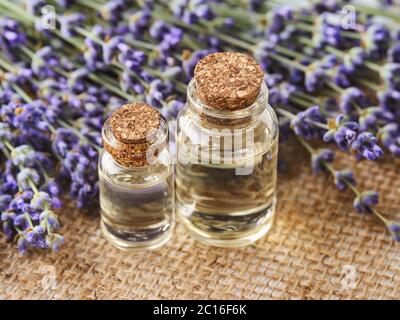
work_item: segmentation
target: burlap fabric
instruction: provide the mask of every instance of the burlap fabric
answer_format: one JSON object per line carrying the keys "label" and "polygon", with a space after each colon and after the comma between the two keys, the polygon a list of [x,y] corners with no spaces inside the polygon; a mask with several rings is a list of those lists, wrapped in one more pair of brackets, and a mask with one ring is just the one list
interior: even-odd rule
{"label": "burlap fabric", "polygon": [[[308,157],[296,149],[290,151],[297,156],[293,164],[289,160],[287,172],[279,176],[279,203],[275,225],[267,236],[250,247],[238,249],[228,249],[205,247],[194,242],[179,225],[170,243],[157,251],[131,254],[119,251],[110,245],[100,234],[98,213],[85,214],[75,209],[72,204],[60,212],[66,243],[58,254],[36,253],[27,257],[20,257],[14,248],[1,239],[0,244],[0,298],[5,299],[159,299],[321,299],[374,298],[379,299],[400,298],[400,245],[395,243],[373,216],[356,214],[352,208],[353,195],[349,192],[338,192],[327,177],[311,175]],[[357,163],[349,157],[341,156],[336,167],[345,166],[353,168],[359,177],[361,189],[376,189],[381,195],[380,209],[392,218],[400,219],[400,160],[389,159],[381,162],[365,162]]]}

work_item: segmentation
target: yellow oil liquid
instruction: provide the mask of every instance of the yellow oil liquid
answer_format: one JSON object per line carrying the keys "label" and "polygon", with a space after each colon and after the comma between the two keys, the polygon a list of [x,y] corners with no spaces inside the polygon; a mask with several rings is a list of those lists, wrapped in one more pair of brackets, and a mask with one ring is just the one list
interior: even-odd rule
{"label": "yellow oil liquid", "polygon": [[160,246],[170,238],[174,225],[174,184],[172,170],[168,170],[163,172],[153,179],[149,179],[151,183],[143,183],[143,177],[138,176],[137,172],[134,176],[128,174],[106,175],[100,171],[99,175],[100,187],[101,225],[102,230],[106,237],[116,246],[123,249],[150,249]]}
{"label": "yellow oil liquid", "polygon": [[238,174],[248,161],[236,162],[232,164],[221,164],[183,163],[178,160],[176,168],[176,209],[180,220],[197,240],[207,244],[226,247],[233,247],[246,245],[255,241],[267,233],[273,222],[276,198],[277,155],[278,143],[276,138],[267,151],[258,153],[250,159],[252,164],[248,174]]}

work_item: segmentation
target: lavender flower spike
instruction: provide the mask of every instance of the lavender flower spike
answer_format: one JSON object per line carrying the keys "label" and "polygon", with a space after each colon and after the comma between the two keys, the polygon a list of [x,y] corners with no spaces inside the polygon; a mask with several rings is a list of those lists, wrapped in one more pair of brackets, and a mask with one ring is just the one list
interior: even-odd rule
{"label": "lavender flower spike", "polygon": [[388,148],[390,152],[397,156],[400,156],[400,125],[396,123],[390,123],[381,128],[381,129],[379,133],[380,137],[380,139],[384,145]]}
{"label": "lavender flower spike", "polygon": [[313,106],[302,112],[299,112],[295,118],[291,120],[291,125],[296,134],[305,138],[306,139],[319,138],[322,134],[322,129],[315,124],[320,123],[324,123],[325,121],[324,117],[320,113],[319,106]]}
{"label": "lavender flower spike", "polygon": [[379,196],[377,192],[373,191],[367,191],[363,192],[355,198],[353,204],[355,209],[360,213],[370,213],[372,210],[372,206],[377,204],[379,199]]}
{"label": "lavender flower spike", "polygon": [[395,240],[395,241],[400,242],[400,224],[395,222],[391,222],[388,226],[388,228],[392,235]]}
{"label": "lavender flower spike", "polygon": [[335,155],[333,151],[330,149],[324,148],[326,149],[321,149],[312,155],[311,160],[311,164],[313,172],[316,173],[322,172],[326,170],[325,166],[323,165],[326,163],[332,163],[334,160]]}
{"label": "lavender flower spike", "polygon": [[345,115],[340,114],[334,120],[328,121],[328,125],[330,129],[324,134],[323,139],[326,143],[334,140],[340,149],[344,151],[348,151],[349,147],[352,143],[356,137],[359,127],[357,123],[353,121],[345,121]]}
{"label": "lavender flower spike", "polygon": [[372,133],[368,132],[362,132],[355,140],[352,144],[351,146],[352,150],[356,151],[360,156],[366,159],[371,160],[375,160],[380,158],[383,154],[383,150],[376,144],[377,139]]}
{"label": "lavender flower spike", "polygon": [[353,172],[351,170],[345,169],[340,171],[335,171],[334,176],[334,182],[337,188],[342,191],[345,190],[346,190],[348,184],[352,185],[356,185],[356,181],[355,181]]}

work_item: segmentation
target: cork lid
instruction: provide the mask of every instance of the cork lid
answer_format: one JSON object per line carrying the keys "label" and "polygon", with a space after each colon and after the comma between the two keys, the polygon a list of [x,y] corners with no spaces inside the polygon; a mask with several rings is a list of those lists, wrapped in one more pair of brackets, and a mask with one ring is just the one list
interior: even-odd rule
{"label": "cork lid", "polygon": [[212,53],[201,59],[197,64],[194,71],[194,75],[197,95],[203,103],[212,108],[227,110],[236,110],[245,108],[251,105],[256,99],[259,93],[263,79],[263,72],[260,66],[255,59],[248,55],[236,52],[222,52],[220,53]]}
{"label": "cork lid", "polygon": [[[158,110],[144,103],[133,103],[124,105],[116,110],[107,121],[103,130],[103,141],[104,147],[118,163],[124,166],[133,167],[143,166],[148,164],[148,151],[155,139],[161,123],[161,116]],[[155,154],[150,155],[155,157]]]}
{"label": "cork lid", "polygon": [[135,103],[133,104],[126,104],[116,110],[110,117],[110,123],[114,136],[121,142],[132,144],[142,143],[150,140],[159,127],[161,117],[159,112],[154,108],[144,103]]}

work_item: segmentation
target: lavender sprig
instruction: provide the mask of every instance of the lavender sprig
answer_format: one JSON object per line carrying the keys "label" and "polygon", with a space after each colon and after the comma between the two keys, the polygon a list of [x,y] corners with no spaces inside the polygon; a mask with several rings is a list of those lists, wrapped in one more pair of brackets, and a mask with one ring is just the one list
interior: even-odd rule
{"label": "lavender sprig", "polygon": [[26,254],[28,249],[45,249],[50,248],[56,252],[60,245],[64,242],[64,238],[57,233],[59,226],[57,214],[52,210],[60,207],[60,202],[57,197],[59,190],[57,184],[46,175],[38,170],[41,166],[37,164],[44,159],[37,153],[28,145],[22,145],[15,148],[6,140],[2,140],[2,152],[7,158],[7,167],[3,179],[18,186],[18,192],[7,196],[2,196],[3,200],[1,218],[4,233],[9,240],[14,239],[17,243],[20,254]]}
{"label": "lavender sprig", "polygon": [[307,141],[301,137],[297,137],[300,142],[312,157],[318,157],[319,166],[324,168],[334,179],[336,186],[341,190],[350,189],[355,196],[353,205],[357,212],[361,213],[365,213],[365,212],[374,214],[386,227],[393,237],[394,241],[400,241],[399,232],[400,223],[395,221],[386,219],[379,210],[374,207],[378,202],[378,194],[374,191],[366,191],[362,192],[357,189],[353,174],[348,170],[337,171],[331,166],[332,158],[330,155],[327,160],[320,156],[320,153],[313,149]]}

